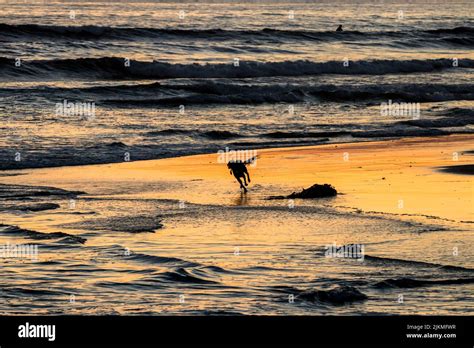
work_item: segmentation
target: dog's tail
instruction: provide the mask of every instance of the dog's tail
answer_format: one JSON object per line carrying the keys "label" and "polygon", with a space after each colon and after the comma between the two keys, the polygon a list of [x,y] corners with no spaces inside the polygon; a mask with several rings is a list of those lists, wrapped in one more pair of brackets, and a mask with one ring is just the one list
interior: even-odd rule
{"label": "dog's tail", "polygon": [[242,162],[247,165],[247,164],[251,164],[255,162],[256,161],[258,156],[254,156],[250,158]]}

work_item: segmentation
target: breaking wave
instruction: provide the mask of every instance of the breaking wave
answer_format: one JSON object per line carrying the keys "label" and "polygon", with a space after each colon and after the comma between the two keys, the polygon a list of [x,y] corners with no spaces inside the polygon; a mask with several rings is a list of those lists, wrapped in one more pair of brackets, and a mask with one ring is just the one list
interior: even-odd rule
{"label": "breaking wave", "polygon": [[453,68],[453,60],[444,58],[423,60],[378,60],[350,62],[349,66],[344,66],[341,61],[316,62],[305,60],[274,62],[264,62],[240,61],[238,68],[232,64],[217,63],[213,64],[177,64],[155,61],[151,62],[141,61],[131,61],[129,67],[125,66],[124,58],[118,57],[88,58],[41,60],[24,61],[21,68],[15,66],[14,59],[0,57],[0,73],[7,77],[42,77],[46,78],[71,77],[83,79],[150,79],[189,78],[239,78],[285,76],[300,76],[330,74],[355,75],[377,75],[403,73],[415,73],[440,71],[448,69],[474,68],[474,59],[459,59],[457,68]]}
{"label": "breaking wave", "polygon": [[62,232],[56,232],[46,233],[25,229],[16,226],[0,225],[0,233],[10,235],[15,235],[25,237],[30,239],[39,240],[58,240],[59,242],[74,243],[84,244],[86,241],[86,239],[82,237]]}
{"label": "breaking wave", "polygon": [[365,255],[364,257],[366,261],[387,264],[396,264],[404,266],[413,267],[422,267],[433,268],[450,271],[474,272],[474,269],[467,268],[458,266],[444,265],[433,263],[419,261],[398,259],[394,258],[379,257],[375,256]]}
{"label": "breaking wave", "polygon": [[[119,107],[144,107],[217,104],[244,104],[281,103],[294,103],[310,101],[325,101],[338,102],[351,101],[356,102],[396,100],[401,100],[405,102],[431,102],[455,100],[474,100],[474,85],[470,84],[371,84],[361,86],[341,85],[293,85],[289,84],[257,85],[242,85],[223,83],[216,83],[211,81],[192,85],[173,86],[154,84],[150,84],[150,90],[154,89],[166,93],[170,90],[181,91],[181,95],[175,96],[165,96],[150,98],[145,97],[121,98],[111,98],[102,100],[103,104]],[[144,90],[144,85],[138,87]],[[193,94],[183,94],[189,91]]]}
{"label": "breaking wave", "polygon": [[395,278],[387,279],[376,284],[375,285],[376,288],[414,288],[431,286],[446,285],[457,285],[474,284],[474,278],[466,278],[444,279],[438,279],[434,280],[424,279],[417,279],[406,277],[402,278]]}
{"label": "breaking wave", "polygon": [[[148,28],[114,27],[89,25],[85,26],[67,26],[24,24],[0,24],[0,37],[5,40],[36,38],[88,40],[137,40],[166,38],[179,39],[199,39],[212,41],[219,40],[236,40],[249,39],[272,40],[290,40],[317,41],[325,42],[332,41],[369,40],[405,39],[411,41],[435,39],[456,45],[469,46],[474,44],[474,28],[468,27],[444,28],[433,30],[387,31],[370,31],[366,32],[354,31],[337,32],[333,31],[295,30],[290,30],[266,28],[255,30],[198,29]],[[457,38],[461,39],[457,41],[444,40]]]}

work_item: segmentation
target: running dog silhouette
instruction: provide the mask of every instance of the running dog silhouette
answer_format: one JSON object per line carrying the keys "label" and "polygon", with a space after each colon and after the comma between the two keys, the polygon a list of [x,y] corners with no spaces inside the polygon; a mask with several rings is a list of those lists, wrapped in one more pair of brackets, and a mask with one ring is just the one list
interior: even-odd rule
{"label": "running dog silhouette", "polygon": [[[247,170],[246,164],[253,162],[254,158],[249,160],[245,161],[236,160],[227,162],[227,166],[230,170],[230,174],[232,175],[233,174],[236,179],[239,183],[241,188],[243,189],[246,194],[248,188],[244,187],[247,186],[251,182],[249,174]],[[241,178],[243,178],[244,182],[243,184]],[[248,184],[247,182],[248,179]]]}

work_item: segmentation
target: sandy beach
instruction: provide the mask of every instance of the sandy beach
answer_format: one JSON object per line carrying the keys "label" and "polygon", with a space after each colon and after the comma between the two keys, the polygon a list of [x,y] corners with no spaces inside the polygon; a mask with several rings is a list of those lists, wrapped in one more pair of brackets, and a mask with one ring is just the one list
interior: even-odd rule
{"label": "sandy beach", "polygon": [[[474,138],[471,134],[426,138],[412,138],[374,142],[337,144],[314,146],[257,150],[258,158],[255,164],[248,166],[252,180],[249,193],[241,196],[238,186],[224,164],[218,162],[218,154],[187,156],[168,159],[131,162],[127,163],[15,171],[21,175],[1,178],[4,183],[53,186],[73,190],[82,190],[90,194],[101,194],[118,186],[125,190],[121,194],[131,195],[138,194],[147,197],[175,199],[200,204],[267,204],[264,199],[272,195],[289,194],[315,184],[330,183],[341,193],[331,204],[356,208],[361,210],[399,214],[422,214],[460,221],[473,221],[473,194],[472,167],[467,166],[472,163],[472,146]],[[152,183],[169,183],[169,187],[164,186],[162,190],[155,190]],[[459,167],[466,167],[465,171],[455,169]],[[176,183],[182,183],[181,187],[177,187]]]}
{"label": "sandy beach", "polygon": [[[248,194],[243,194],[224,164],[218,162],[218,154],[211,154],[115,164],[4,171],[1,178],[3,196],[0,232],[0,243],[38,244],[38,260],[32,262],[4,260],[12,271],[4,274],[9,283],[1,288],[7,295],[0,305],[3,311],[13,314],[29,313],[31,300],[36,302],[35,313],[84,314],[317,314],[444,313],[472,313],[474,308],[471,301],[474,266],[472,223],[473,191],[472,172],[464,168],[472,162],[472,135],[450,136],[260,150],[255,166],[249,165],[251,181]],[[267,200],[268,196],[289,194],[315,184],[332,184],[341,193],[337,197],[306,200]],[[325,254],[331,246],[359,245],[363,252],[358,258],[330,258]],[[463,166],[461,173],[449,173],[451,166]],[[27,287],[35,282],[35,296]],[[37,276],[47,281],[36,282]],[[14,275],[23,271],[21,279]],[[430,299],[430,309],[424,305]]]}

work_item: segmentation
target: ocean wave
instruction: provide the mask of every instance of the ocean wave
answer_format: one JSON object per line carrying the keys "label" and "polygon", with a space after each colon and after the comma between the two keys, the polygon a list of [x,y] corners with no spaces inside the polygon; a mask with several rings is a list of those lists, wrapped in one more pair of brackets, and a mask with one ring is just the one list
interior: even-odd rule
{"label": "ocean wave", "polygon": [[435,280],[427,279],[418,279],[407,277],[400,278],[392,278],[384,280],[373,285],[377,288],[414,288],[431,286],[446,285],[457,285],[474,284],[474,278],[466,278],[444,279],[433,279]]}
{"label": "ocean wave", "polygon": [[[183,267],[179,267],[172,270],[163,272],[153,272],[152,276],[147,276],[131,282],[109,281],[100,281],[94,284],[95,286],[108,288],[116,290],[121,289],[133,291],[150,289],[155,291],[161,288],[169,288],[170,286],[180,286],[180,283],[184,283],[188,286],[207,286],[220,285],[216,280],[207,279],[207,276],[193,274],[194,269],[189,270]],[[142,273],[149,273],[148,271]]]}
{"label": "ocean wave", "polygon": [[[220,104],[253,105],[258,104],[293,103],[319,101],[341,102],[350,101],[356,102],[377,101],[385,101],[390,100],[408,102],[431,102],[455,100],[474,100],[474,85],[470,84],[392,84],[344,85],[340,86],[334,85],[284,85],[280,84],[266,85],[240,85],[229,83],[217,83],[211,81],[192,85],[182,86],[152,85],[154,89],[164,92],[171,90],[181,91],[181,95],[175,96],[167,96],[148,98],[138,95],[132,98],[104,98],[101,103],[112,106],[125,108],[132,107],[154,107],[158,106],[171,107],[182,105],[199,105]],[[186,92],[192,92],[192,94],[182,94]]]}
{"label": "ocean wave", "polygon": [[62,296],[67,297],[71,296],[71,291],[68,289],[61,290],[55,289],[49,286],[47,289],[38,289],[38,284],[34,284],[34,287],[25,287],[13,286],[1,285],[0,288],[3,297],[32,297],[36,298],[44,296],[53,296],[57,298]]}
{"label": "ocean wave", "polygon": [[443,38],[438,39],[442,41],[445,43],[450,44],[456,46],[461,46],[474,47],[474,38],[472,37],[467,38],[465,37],[446,37],[444,38]]}
{"label": "ocean wave", "polygon": [[[459,127],[463,127],[474,124],[474,109],[470,108],[453,107],[446,110],[440,111],[436,113],[438,117],[426,118],[411,120],[405,120],[396,123],[398,124],[418,127],[422,129],[421,132],[431,131],[435,129],[441,128],[440,132],[444,128]],[[473,131],[466,129],[465,130],[456,132],[462,133],[460,132],[470,133]]]}
{"label": "ocean wave", "polygon": [[170,128],[172,129],[167,129],[155,131],[150,131],[144,134],[151,137],[160,136],[169,136],[182,135],[207,138],[213,140],[224,140],[229,139],[251,137],[275,139],[295,139],[336,137],[350,135],[351,133],[347,131],[310,132],[300,131],[290,132],[280,131],[255,134],[255,135],[216,130],[205,131],[182,129],[178,129]]}
{"label": "ocean wave", "polygon": [[206,131],[202,133],[202,137],[203,136],[210,139],[220,139],[224,140],[227,139],[231,139],[241,137],[241,135],[237,133],[228,131],[224,131],[212,130],[210,131]]}
{"label": "ocean wave", "polygon": [[238,67],[231,64],[218,63],[214,64],[175,64],[155,61],[149,62],[132,60],[129,67],[125,66],[125,58],[115,57],[42,60],[24,61],[21,67],[15,67],[14,59],[0,57],[0,74],[7,78],[51,78],[58,79],[62,78],[93,79],[158,79],[181,78],[240,78],[286,76],[302,76],[328,74],[355,75],[377,75],[390,74],[432,72],[450,69],[474,68],[474,59],[458,59],[458,67],[453,67],[453,61],[447,58],[420,60],[384,60],[356,61],[350,62],[349,66],[344,66],[342,61],[317,62],[305,60],[274,62],[241,61]]}
{"label": "ocean wave", "polygon": [[132,252],[129,256],[126,256],[126,258],[132,260],[150,264],[158,264],[175,265],[173,266],[179,265],[185,267],[195,267],[200,266],[200,264],[173,257],[168,257],[158,256]]}
{"label": "ocean wave", "polygon": [[48,240],[55,239],[59,242],[70,243],[76,243],[83,244],[86,242],[86,238],[62,232],[56,232],[46,233],[25,229],[18,227],[19,226],[0,225],[0,233],[11,235],[17,235],[36,240]]}
{"label": "ocean wave", "polygon": [[338,286],[332,289],[326,290],[311,290],[301,291],[296,297],[296,299],[312,302],[320,302],[335,305],[343,305],[349,303],[363,301],[368,299],[367,295],[361,292],[356,288],[352,286],[343,285],[345,286]]}
{"label": "ocean wave", "polygon": [[371,36],[375,37],[386,36],[394,36],[401,37],[404,33],[391,31],[383,32],[371,32],[349,31],[342,32],[325,31],[286,30],[266,28],[258,30],[236,30],[214,29],[185,29],[163,28],[136,28],[126,27],[84,26],[63,26],[47,25],[25,24],[0,24],[0,35],[4,37],[16,37],[65,38],[94,40],[107,39],[114,39],[131,40],[139,38],[157,38],[169,36],[187,38],[199,38],[208,40],[237,39],[244,37],[281,38],[297,38],[309,40],[320,40],[357,38]]}
{"label": "ocean wave", "polygon": [[352,132],[351,135],[354,138],[369,138],[408,137],[438,136],[443,135],[447,135],[452,134],[452,132],[436,129],[429,128],[411,129],[405,129],[400,128],[396,129],[388,129],[368,131],[362,131]]}
{"label": "ocean wave", "polygon": [[474,33],[474,28],[468,27],[444,28],[432,30],[379,31],[368,31],[364,32],[351,30],[340,32],[333,31],[293,30],[266,28],[254,30],[231,30],[210,28],[206,29],[145,28],[97,26],[93,25],[81,26],[67,26],[24,24],[0,24],[0,37],[4,39],[33,38],[89,40],[135,40],[168,38],[179,39],[228,40],[246,40],[250,38],[255,39],[271,40],[284,39],[312,41],[323,41],[374,40],[381,40],[393,38],[403,38],[407,39],[420,38],[442,38],[447,35],[457,36],[464,35],[471,38]]}
{"label": "ocean wave", "polygon": [[184,268],[181,267],[173,271],[164,272],[157,275],[159,276],[154,277],[158,282],[163,280],[167,281],[184,283],[191,284],[218,284],[218,282],[214,280],[207,279],[203,277],[192,274]]}
{"label": "ocean wave", "polygon": [[233,142],[226,145],[230,145],[229,146],[242,148],[249,149],[257,149],[261,147],[271,147],[294,146],[305,146],[314,145],[322,143],[329,141],[329,138],[321,138],[323,139],[302,140],[280,141],[245,141]]}
{"label": "ocean wave", "polygon": [[148,136],[165,136],[182,135],[186,135],[194,133],[194,130],[181,129],[177,129],[171,128],[173,129],[166,129],[162,130],[150,131],[145,134]]}
{"label": "ocean wave", "polygon": [[455,107],[445,110],[441,111],[438,113],[442,116],[461,117],[468,116],[472,118],[474,118],[474,109],[470,108]]}
{"label": "ocean wave", "polygon": [[273,132],[261,134],[261,136],[271,138],[279,139],[286,138],[286,139],[291,138],[312,138],[333,137],[337,137],[341,136],[350,135],[350,132],[346,131],[338,131],[316,132],[291,132],[277,131]]}
{"label": "ocean wave", "polygon": [[[39,97],[57,100],[58,95],[62,95],[66,98],[71,98],[79,93],[85,98],[93,100],[102,105],[125,108],[153,108],[157,106],[172,107],[184,105],[231,104],[247,104],[317,102],[321,101],[340,102],[350,101],[357,102],[377,101],[410,102],[430,102],[456,100],[474,100],[474,84],[468,83],[399,83],[329,84],[307,83],[303,82],[283,83],[278,82],[266,83],[241,83],[233,81],[211,80],[198,80],[167,84],[155,82],[142,84],[124,84],[112,86],[103,86],[76,88],[53,87],[41,88],[34,91],[28,88],[0,88],[0,95],[11,96],[29,94],[33,93]],[[458,114],[448,114],[445,116],[472,116],[472,112],[464,109],[450,111]],[[109,146],[125,145],[118,143]]]}
{"label": "ocean wave", "polygon": [[424,30],[425,33],[434,34],[473,34],[474,36],[474,27],[470,27],[460,26],[462,27],[448,28],[444,28],[428,30]]}
{"label": "ocean wave", "polygon": [[370,262],[382,263],[383,264],[395,264],[407,266],[412,267],[423,267],[434,268],[449,271],[474,272],[474,269],[459,266],[443,265],[434,263],[419,261],[399,259],[393,258],[373,256],[369,255],[364,255],[364,259]]}

